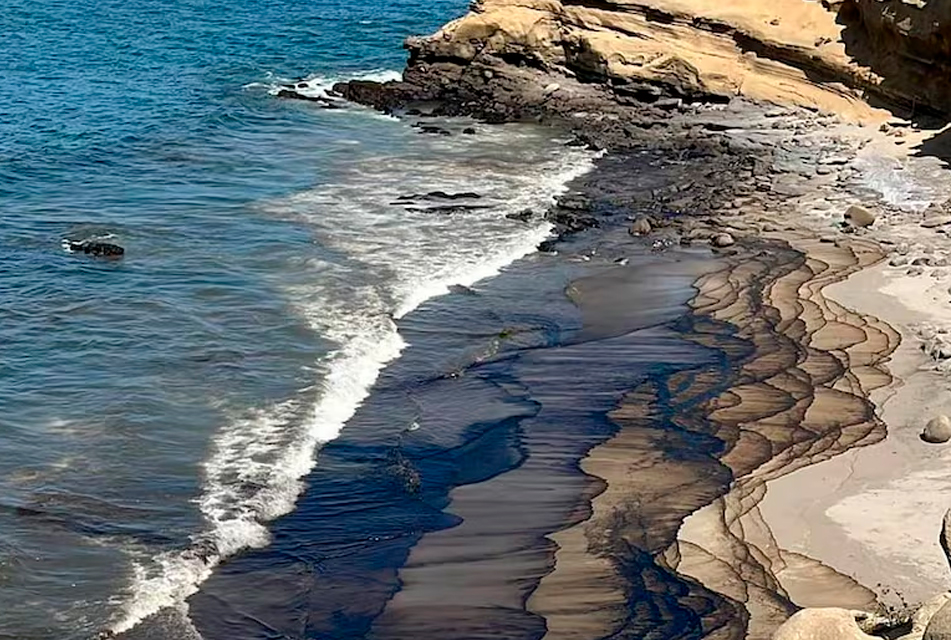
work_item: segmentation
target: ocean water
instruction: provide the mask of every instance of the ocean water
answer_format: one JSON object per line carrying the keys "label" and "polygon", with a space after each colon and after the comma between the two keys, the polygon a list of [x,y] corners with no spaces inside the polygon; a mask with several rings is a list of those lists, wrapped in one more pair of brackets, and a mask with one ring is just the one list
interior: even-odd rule
{"label": "ocean water", "polygon": [[[70,640],[135,630],[145,618],[164,611],[180,611],[222,561],[271,542],[274,519],[292,511],[322,445],[338,436],[382,371],[406,346],[395,324],[406,314],[454,285],[471,285],[528,253],[549,232],[545,222],[519,223],[504,216],[527,208],[541,211],[570,179],[591,168],[591,154],[564,146],[552,132],[523,126],[477,127],[476,135],[435,136],[357,106],[331,110],[275,97],[281,83],[304,80],[315,93],[338,78],[395,76],[405,60],[399,44],[406,35],[426,33],[467,10],[464,0],[213,2],[199,0],[8,0],[0,13],[0,92],[0,493],[0,638]],[[62,240],[106,239],[126,247],[124,260],[104,262],[62,250]],[[435,191],[478,193],[450,213],[415,195]]]}

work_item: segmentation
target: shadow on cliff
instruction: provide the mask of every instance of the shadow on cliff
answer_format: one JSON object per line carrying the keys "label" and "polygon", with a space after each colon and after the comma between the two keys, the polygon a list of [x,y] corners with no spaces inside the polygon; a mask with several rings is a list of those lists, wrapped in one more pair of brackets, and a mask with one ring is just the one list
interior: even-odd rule
{"label": "shadow on cliff", "polygon": [[924,141],[915,151],[915,155],[921,157],[934,157],[940,159],[947,168],[951,169],[951,128],[946,128],[936,132],[936,134]]}
{"label": "shadow on cliff", "polygon": [[[912,45],[890,30],[882,27],[874,29],[867,24],[855,0],[847,0],[839,6],[836,22],[843,26],[842,39],[848,56],[880,77],[881,81],[875,86],[869,77],[864,84],[863,97],[871,106],[887,110],[896,116],[909,121],[922,130],[934,130],[935,134],[916,149],[916,155],[937,157],[951,167],[951,132],[944,130],[951,119],[951,113],[941,100],[932,99],[942,90],[935,88],[935,63],[910,50]],[[951,92],[951,81],[947,81],[946,91]]]}
{"label": "shadow on cliff", "polygon": [[946,110],[938,109],[921,99],[921,90],[928,83],[930,70],[926,62],[902,53],[903,45],[893,34],[883,29],[872,32],[854,1],[848,0],[839,7],[836,22],[843,26],[842,39],[847,55],[862,66],[867,67],[883,80],[875,86],[868,77],[864,83],[865,98],[872,106],[885,109],[902,118],[911,120],[923,127],[934,127],[946,123],[949,115]]}

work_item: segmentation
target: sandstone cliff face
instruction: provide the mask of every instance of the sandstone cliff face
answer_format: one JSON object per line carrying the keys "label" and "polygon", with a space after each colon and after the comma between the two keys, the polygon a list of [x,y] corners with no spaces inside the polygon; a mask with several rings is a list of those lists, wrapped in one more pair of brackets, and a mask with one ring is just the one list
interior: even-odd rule
{"label": "sandstone cliff face", "polygon": [[432,37],[410,40],[410,76],[424,74],[432,65],[497,66],[501,64],[559,72],[586,82],[603,83],[619,96],[648,100],[664,97],[724,100],[737,96],[783,104],[795,104],[861,119],[874,119],[873,111],[863,101],[864,90],[877,86],[878,77],[848,56],[835,10],[808,0],[479,0],[467,15],[449,24]]}

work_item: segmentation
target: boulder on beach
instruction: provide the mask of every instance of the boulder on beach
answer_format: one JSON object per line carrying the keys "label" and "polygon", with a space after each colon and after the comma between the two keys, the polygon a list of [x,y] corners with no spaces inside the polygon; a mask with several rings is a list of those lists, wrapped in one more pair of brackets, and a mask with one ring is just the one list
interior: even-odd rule
{"label": "boulder on beach", "polygon": [[876,215],[868,210],[858,205],[852,205],[845,211],[845,219],[851,226],[863,228],[871,226],[876,220]]}
{"label": "boulder on beach", "polygon": [[923,635],[923,640],[951,640],[951,602],[946,602],[931,616]]}
{"label": "boulder on beach", "polygon": [[868,614],[837,608],[810,608],[799,611],[782,624],[773,635],[772,640],[879,640],[876,636],[867,635],[859,625],[858,619],[865,618]]}
{"label": "boulder on beach", "polygon": [[723,248],[729,247],[735,244],[735,240],[731,234],[727,233],[721,233],[716,235],[711,239],[711,243],[714,247]]}
{"label": "boulder on beach", "polygon": [[929,420],[920,435],[921,440],[928,443],[937,444],[948,442],[951,438],[951,420],[948,416],[940,415]]}
{"label": "boulder on beach", "polygon": [[[922,603],[912,615],[910,620],[911,624],[911,629],[907,635],[901,636],[901,640],[919,640],[924,637],[927,629],[935,615],[946,605],[951,597],[951,592],[946,592]],[[934,629],[936,631],[942,627],[942,623],[937,620]]]}
{"label": "boulder on beach", "polygon": [[942,528],[939,537],[939,543],[950,566],[951,564],[951,510],[948,510],[943,519]]}
{"label": "boulder on beach", "polygon": [[652,225],[648,218],[642,216],[635,219],[629,229],[629,234],[633,236],[642,236],[650,234],[652,230]]}

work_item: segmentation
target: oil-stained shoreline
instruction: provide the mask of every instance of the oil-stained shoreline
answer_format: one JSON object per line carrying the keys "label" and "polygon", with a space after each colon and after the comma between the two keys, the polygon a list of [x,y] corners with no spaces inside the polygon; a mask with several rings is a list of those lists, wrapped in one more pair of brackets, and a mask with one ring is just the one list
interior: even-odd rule
{"label": "oil-stained shoreline", "polygon": [[[885,364],[900,340],[895,330],[874,318],[850,311],[823,297],[822,288],[882,259],[873,244],[860,241],[824,243],[806,233],[785,233],[783,241],[765,242],[734,257],[727,269],[701,277],[684,336],[727,354],[728,370],[712,368],[676,373],[666,380],[652,380],[629,393],[609,418],[619,426],[619,435],[590,451],[581,468],[606,482],[606,490],[592,501],[592,517],[551,537],[559,545],[554,571],[543,579],[528,605],[548,620],[548,638],[591,637],[699,638],[769,638],[778,626],[800,607],[812,605],[877,610],[875,593],[813,559],[780,550],[758,509],[768,481],[857,447],[879,442],[886,433],[867,394],[892,382]],[[659,415],[661,406],[675,409],[666,416]]]}
{"label": "oil-stained shoreline", "polygon": [[[756,155],[701,153],[699,159],[650,150],[607,157],[554,208],[553,216],[596,215],[598,226],[563,238],[556,254],[530,257],[472,292],[459,291],[407,317],[402,330],[411,346],[386,372],[341,439],[325,447],[297,512],[275,523],[275,545],[240,557],[219,570],[190,601],[192,620],[204,637],[255,638],[264,630],[290,637],[352,638],[731,637],[765,637],[802,603],[798,597],[824,584],[851,603],[871,604],[871,593],[828,568],[791,554],[779,554],[756,510],[764,481],[884,435],[866,393],[889,379],[882,366],[898,335],[872,318],[851,313],[822,298],[822,287],[880,258],[870,243],[822,242],[809,233],[775,229],[725,249],[710,250],[709,238],[728,230],[738,236],[743,222],[710,215],[743,181],[723,185],[723,174],[755,165]],[[671,213],[671,197],[707,204],[708,216]],[[630,218],[649,216],[654,228],[648,238],[629,235]]]}

